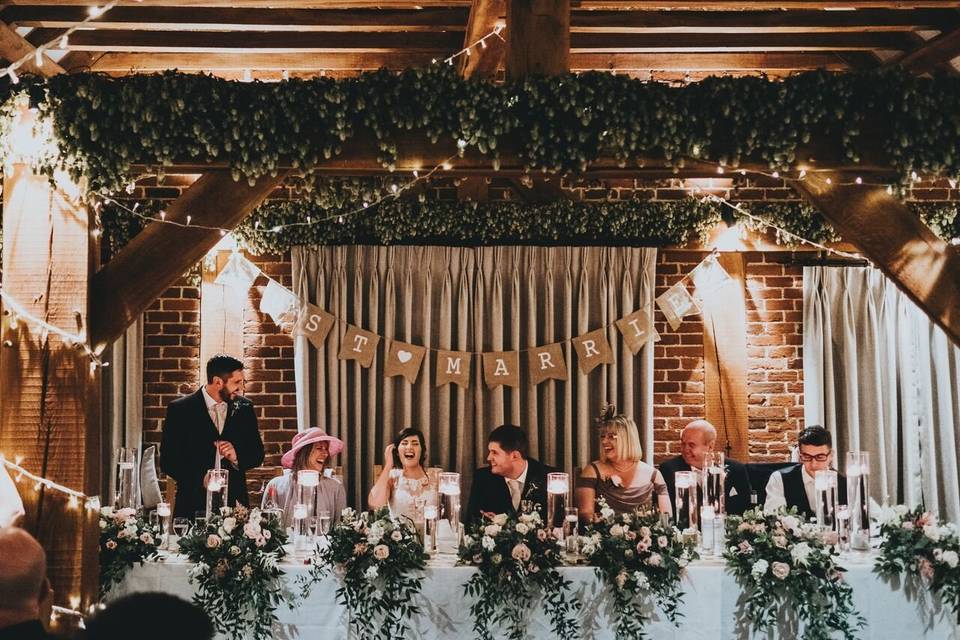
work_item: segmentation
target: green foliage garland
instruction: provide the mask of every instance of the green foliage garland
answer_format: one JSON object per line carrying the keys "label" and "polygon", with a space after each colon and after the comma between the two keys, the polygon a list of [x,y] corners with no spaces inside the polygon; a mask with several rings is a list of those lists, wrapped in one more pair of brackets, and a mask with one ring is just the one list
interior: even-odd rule
{"label": "green foliage garland", "polygon": [[[288,165],[308,174],[318,163],[341,152],[344,145],[362,133],[374,137],[378,159],[386,169],[393,169],[402,137],[456,144],[496,159],[507,146],[528,169],[577,174],[599,157],[612,157],[625,166],[636,166],[651,158],[665,158],[669,166],[680,167],[691,158],[735,166],[746,158],[782,172],[807,159],[803,146],[812,139],[833,141],[836,148],[826,152],[847,165],[859,162],[867,149],[904,178],[913,171],[943,176],[960,176],[960,77],[919,78],[900,71],[837,74],[821,71],[796,74],[778,82],[754,77],[709,79],[679,87],[603,73],[536,78],[503,84],[461,79],[451,67],[439,65],[395,74],[383,70],[345,79],[293,79],[278,83],[246,83],[175,72],[114,78],[96,74],[68,74],[21,82],[19,92],[28,91],[42,113],[53,118],[61,149],[60,164],[96,192],[119,193],[131,180],[131,164],[164,167],[177,162],[226,164],[238,179],[254,180]],[[882,132],[864,129],[879,119]]]}

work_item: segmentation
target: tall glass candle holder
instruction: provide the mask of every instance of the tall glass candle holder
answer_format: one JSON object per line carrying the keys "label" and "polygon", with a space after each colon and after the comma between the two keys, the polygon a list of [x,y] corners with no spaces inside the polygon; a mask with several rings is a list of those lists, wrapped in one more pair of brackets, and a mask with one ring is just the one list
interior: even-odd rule
{"label": "tall glass candle holder", "polygon": [[460,527],[461,493],[460,474],[455,472],[441,472],[439,476],[439,482],[438,491],[440,503],[439,521],[436,534],[440,537],[440,528],[444,529],[444,542],[442,549],[438,539],[438,549],[443,552],[456,553],[458,549],[458,540]]}
{"label": "tall glass candle holder", "polygon": [[139,493],[138,452],[137,448],[119,448],[116,452],[117,467],[116,490],[116,507],[137,509],[140,505]]}
{"label": "tall glass candle holder", "polygon": [[548,530],[553,531],[561,540],[563,537],[563,530],[567,507],[569,506],[569,474],[562,472],[547,473],[547,502],[546,525]]}
{"label": "tall glass candle holder", "polygon": [[701,553],[706,556],[712,556],[715,550],[716,536],[722,534],[716,531],[716,513],[712,505],[706,504],[700,508],[701,538]]}
{"label": "tall glass candle holder", "polygon": [[693,471],[680,471],[675,473],[675,487],[676,519],[677,527],[683,532],[697,527],[698,502],[697,497],[697,473]]}
{"label": "tall glass candle holder", "polygon": [[205,519],[209,521],[212,515],[220,514],[220,507],[229,506],[228,497],[228,485],[229,477],[227,469],[212,469],[207,472],[206,499]]}
{"label": "tall glass candle holder", "polygon": [[815,473],[815,511],[817,523],[828,540],[837,532],[837,520],[836,516],[837,502],[837,485],[838,481],[837,472],[832,470],[820,470]]}
{"label": "tall glass candle holder", "polygon": [[433,554],[437,552],[437,531],[438,509],[437,505],[428,502],[424,507],[424,535],[423,537],[424,551],[429,554]]}
{"label": "tall glass candle holder", "polygon": [[851,549],[860,550],[869,550],[870,546],[869,495],[870,457],[867,451],[849,451],[846,456],[846,464],[847,500],[849,516],[849,540]]}
{"label": "tall glass candle holder", "polygon": [[298,551],[307,551],[312,544],[309,524],[316,514],[316,497],[319,484],[319,472],[314,470],[302,470],[297,472],[296,480],[297,484],[297,507],[302,507],[301,511],[302,517],[296,520],[296,534],[295,546]]}
{"label": "tall glass candle holder", "polygon": [[169,536],[172,512],[171,511],[171,505],[166,502],[159,502],[156,507],[156,512],[160,522],[161,539],[160,546],[161,549],[167,549],[169,545]]}
{"label": "tall glass candle holder", "polygon": [[711,507],[715,515],[725,514],[725,456],[723,452],[710,452],[705,455],[702,492],[703,500],[703,507]]}

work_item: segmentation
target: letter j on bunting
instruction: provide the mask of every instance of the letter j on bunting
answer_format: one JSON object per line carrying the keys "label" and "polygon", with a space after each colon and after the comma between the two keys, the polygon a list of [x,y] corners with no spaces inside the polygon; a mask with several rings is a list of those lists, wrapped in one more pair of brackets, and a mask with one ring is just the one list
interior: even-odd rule
{"label": "letter j on bunting", "polygon": [[392,340],[389,346],[384,369],[385,378],[400,375],[404,377],[408,383],[414,384],[418,376],[426,350],[424,347],[398,341]]}
{"label": "letter j on bunting", "polygon": [[677,331],[685,316],[699,313],[700,309],[694,299],[690,294],[684,282],[681,281],[656,298],[656,302],[664,314],[672,330]]}
{"label": "letter j on bunting", "polygon": [[327,337],[335,322],[335,317],[331,314],[310,303],[305,303],[301,310],[301,314],[295,329],[295,334],[306,336],[313,346],[318,349],[322,348]]}
{"label": "letter j on bunting", "polygon": [[548,379],[567,380],[567,370],[561,342],[528,349],[527,353],[528,363],[528,370],[531,384],[537,385]]}
{"label": "letter j on bunting", "polygon": [[607,337],[605,328],[600,328],[572,339],[572,341],[578,355],[579,368],[584,375],[588,374],[597,366],[604,363],[609,364],[614,363],[614,356]]}
{"label": "letter j on bunting", "polygon": [[439,350],[437,355],[436,374],[436,386],[442,386],[451,382],[465,388],[469,388],[470,380],[471,354],[466,352]]}
{"label": "letter j on bunting", "polygon": [[635,356],[649,340],[659,341],[660,337],[657,331],[652,325],[651,319],[646,306],[617,320],[616,324],[622,335],[625,343],[630,350]]}
{"label": "letter j on bunting", "polygon": [[492,389],[500,385],[519,387],[519,353],[515,351],[506,351],[504,352],[486,352],[482,354],[483,362],[484,378],[488,387]]}
{"label": "letter j on bunting", "polygon": [[367,368],[371,366],[375,357],[378,344],[381,336],[361,329],[353,325],[348,325],[347,330],[343,338],[338,356],[342,360],[356,360],[362,367]]}

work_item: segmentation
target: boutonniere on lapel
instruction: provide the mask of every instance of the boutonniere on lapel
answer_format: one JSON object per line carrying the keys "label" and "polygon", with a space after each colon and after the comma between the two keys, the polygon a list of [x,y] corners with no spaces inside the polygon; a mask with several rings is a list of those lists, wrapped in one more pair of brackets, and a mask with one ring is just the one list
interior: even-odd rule
{"label": "boutonniere on lapel", "polygon": [[247,406],[252,407],[252,402],[242,396],[238,396],[231,404],[230,412],[228,417],[232,418],[239,410],[242,407]]}
{"label": "boutonniere on lapel", "polygon": [[539,489],[538,485],[534,482],[528,482],[526,488],[521,497],[521,499],[528,499],[530,495],[538,491]]}

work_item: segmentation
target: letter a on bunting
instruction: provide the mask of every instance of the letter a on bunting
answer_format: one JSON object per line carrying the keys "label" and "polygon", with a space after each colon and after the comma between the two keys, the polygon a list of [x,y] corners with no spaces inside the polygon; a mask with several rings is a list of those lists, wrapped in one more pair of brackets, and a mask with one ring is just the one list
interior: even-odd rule
{"label": "letter a on bunting", "polygon": [[371,333],[352,325],[348,325],[347,330],[342,340],[338,358],[342,360],[356,360],[362,367],[367,368],[373,363],[380,338],[377,334]]}
{"label": "letter a on bunting", "polygon": [[437,355],[436,374],[436,386],[441,386],[452,382],[464,388],[468,388],[470,383],[471,354],[467,352],[451,351],[439,350]]}
{"label": "letter a on bunting", "polygon": [[482,354],[484,375],[487,386],[492,389],[500,385],[519,387],[519,353],[515,351],[507,351],[505,352],[486,352]]}

